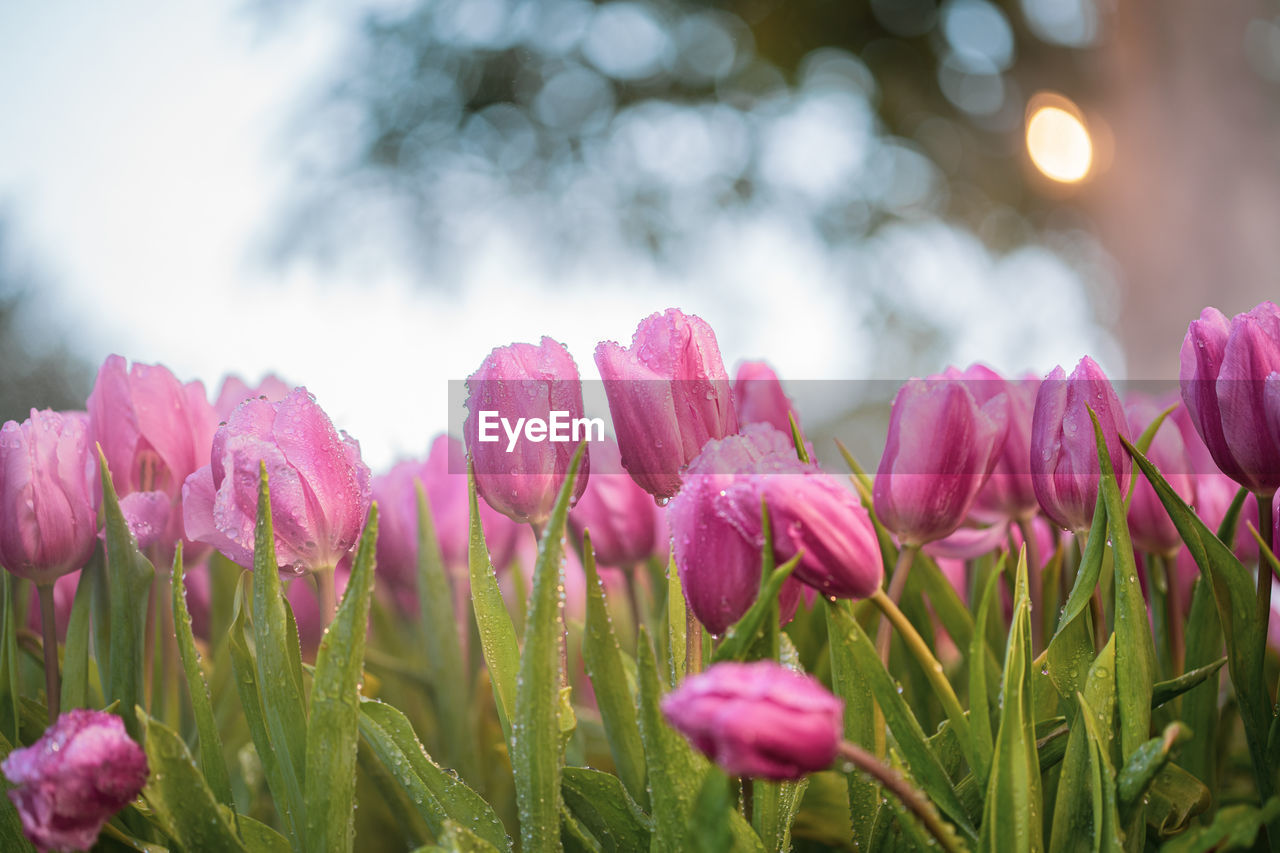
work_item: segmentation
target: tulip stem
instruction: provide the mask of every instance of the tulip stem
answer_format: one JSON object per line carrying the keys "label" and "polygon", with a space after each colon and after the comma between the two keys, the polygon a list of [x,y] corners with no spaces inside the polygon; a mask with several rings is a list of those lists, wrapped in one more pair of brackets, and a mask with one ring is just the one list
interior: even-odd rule
{"label": "tulip stem", "polygon": [[[1257,584],[1257,603],[1262,637],[1268,636],[1271,611],[1271,592],[1272,582],[1271,573],[1267,571],[1265,558],[1259,557]],[[1263,540],[1274,554],[1275,545],[1272,495],[1257,495],[1259,525],[1258,530]]]}
{"label": "tulip stem", "polygon": [[636,574],[640,569],[635,563],[622,569],[623,575],[625,579],[627,595],[630,603],[630,609],[632,620],[632,633],[637,636],[640,628],[645,625],[645,611],[640,598],[641,593]]}
{"label": "tulip stem", "polygon": [[1033,615],[1031,621],[1033,651],[1041,650],[1046,632],[1045,622],[1050,616],[1049,610],[1045,605],[1043,583],[1043,565],[1040,560],[1034,528],[1030,519],[1024,518],[1018,521],[1018,525],[1026,552],[1028,568],[1028,590],[1033,609]]}
{"label": "tulip stem", "polygon": [[955,844],[954,835],[943,822],[936,810],[923,794],[910,785],[897,771],[881,762],[871,753],[848,741],[841,741],[838,753],[840,757],[874,780],[894,796],[916,817],[946,853],[957,853],[961,849]]}
{"label": "tulip stem", "polygon": [[37,586],[41,610],[41,620],[48,714],[50,724],[55,722],[60,712],[60,683],[57,636],[55,618],[54,586],[50,583]]}
{"label": "tulip stem", "polygon": [[315,574],[319,598],[322,630],[327,630],[336,612],[335,567],[318,569]]}
{"label": "tulip stem", "polygon": [[702,671],[703,665],[703,632],[701,624],[690,607],[686,604],[686,676],[691,676]]}
{"label": "tulip stem", "polygon": [[1176,677],[1184,671],[1185,644],[1182,622],[1184,618],[1175,560],[1167,555],[1152,555],[1153,563],[1157,564],[1164,578],[1166,619],[1170,648],[1170,657],[1171,675]]}
{"label": "tulip stem", "polygon": [[[911,566],[920,546],[911,544],[904,544],[899,552],[888,589],[887,597],[895,611],[902,597]],[[876,647],[883,664],[888,668],[891,637],[891,619],[886,618],[881,621],[878,630]],[[881,610],[888,613],[882,605]],[[883,591],[877,594],[884,595]]]}

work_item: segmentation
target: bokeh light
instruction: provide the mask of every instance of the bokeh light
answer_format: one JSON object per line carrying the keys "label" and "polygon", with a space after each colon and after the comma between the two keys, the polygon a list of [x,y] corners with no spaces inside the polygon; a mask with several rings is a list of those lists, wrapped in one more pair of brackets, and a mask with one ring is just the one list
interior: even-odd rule
{"label": "bokeh light", "polygon": [[1030,101],[1026,126],[1026,142],[1029,155],[1037,169],[1052,180],[1063,183],[1077,183],[1089,175],[1094,160],[1093,145],[1090,134],[1080,113],[1070,101],[1059,96],[1038,95]]}

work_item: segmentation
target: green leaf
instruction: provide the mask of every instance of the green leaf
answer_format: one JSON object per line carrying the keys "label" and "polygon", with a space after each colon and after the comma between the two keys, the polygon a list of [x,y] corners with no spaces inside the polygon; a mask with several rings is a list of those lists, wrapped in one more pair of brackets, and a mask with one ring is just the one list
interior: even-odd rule
{"label": "green leaf", "polygon": [[[975,619],[952,585],[942,573],[934,560],[921,552],[916,556],[908,581],[908,589],[919,584],[922,591],[928,598],[939,621],[958,648],[967,649],[973,654],[981,656],[982,661],[976,668],[984,674],[983,690],[994,699],[999,687],[999,663],[987,642],[973,643]],[[971,657],[970,661],[976,661],[977,657]]]}
{"label": "green leaf", "polygon": [[235,807],[230,780],[223,754],[222,743],[214,716],[208,687],[201,666],[193,635],[191,619],[186,600],[182,544],[179,540],[176,548],[171,578],[172,605],[174,617],[176,639],[198,734],[202,772],[217,800],[226,806]]}
{"label": "green leaf", "polygon": [[532,589],[516,688],[515,714],[511,738],[511,750],[520,820],[522,849],[529,850],[554,849],[559,843],[559,814],[561,810],[561,772],[564,760],[559,725],[559,690],[562,679],[560,645],[563,641],[560,594],[563,585],[562,572],[564,534],[569,507],[586,448],[584,441],[574,454],[541,540]]}
{"label": "green leaf", "polygon": [[1074,583],[1062,612],[1057,628],[1044,653],[1047,674],[1060,696],[1073,701],[1075,694],[1083,689],[1088,672],[1095,655],[1094,642],[1087,615],[1091,598],[1098,583],[1105,554],[1108,515],[1104,497],[1100,492],[1096,503],[1091,527]]}
{"label": "green leaf", "polygon": [[628,794],[616,776],[588,768],[578,767],[566,767],[563,774],[562,787],[566,805],[589,832],[597,839],[604,851],[648,850],[652,829],[652,821]]}
{"label": "green leaf", "polygon": [[[1149,802],[1146,812],[1147,823],[1161,839],[1185,832],[1192,818],[1207,811],[1213,799],[1209,789],[1199,780],[1178,766],[1169,764],[1155,778],[1148,795]],[[1196,742],[1194,737],[1189,744]]]}
{"label": "green leaf", "polygon": [[589,531],[583,531],[583,559],[587,587],[586,623],[583,639],[583,657],[586,670],[591,680],[609,747],[620,778],[633,799],[644,806],[648,805],[643,747],[635,714],[634,690],[627,677],[628,668],[613,630],[606,603],[604,589],[599,579]]}
{"label": "green leaf", "polygon": [[[1115,638],[1114,633],[1085,676],[1082,695],[1078,694],[1077,711],[1071,724],[1060,776],[1053,815],[1050,843],[1050,853],[1080,849],[1099,850],[1104,840],[1109,841],[1114,835],[1104,832],[1107,815],[1115,811],[1114,797],[1104,804],[1103,780],[1112,764],[1110,758],[1112,747],[1111,738],[1115,714]],[[1100,716],[1096,736],[1092,736],[1084,715]],[[1094,752],[1095,740],[1102,753],[1103,762]]]}
{"label": "green leaf", "polygon": [[512,847],[503,825],[490,805],[456,775],[443,769],[429,757],[404,714],[390,705],[374,700],[361,699],[359,707],[359,727],[361,735],[393,779],[409,796],[420,816],[434,835],[441,836],[450,820],[474,829],[476,834],[499,849],[508,850]]}
{"label": "green leaf", "polygon": [[1253,849],[1259,830],[1280,818],[1280,797],[1272,797],[1260,808],[1253,805],[1236,805],[1221,808],[1209,826],[1196,828],[1167,842],[1162,849],[1163,853],[1225,853],[1232,850]]}
{"label": "green leaf", "polygon": [[[1181,718],[1196,735],[1183,749],[1176,762],[1193,776],[1211,786],[1215,785],[1218,753],[1216,741],[1216,732],[1219,716],[1219,689],[1220,677],[1215,673],[1183,696],[1181,703]],[[1210,583],[1205,577],[1197,577],[1193,585],[1189,612],[1186,621],[1185,641],[1186,645],[1185,668],[1201,669],[1220,654],[1223,648],[1223,637]]]}
{"label": "green leaf", "polygon": [[1211,585],[1227,649],[1228,669],[1236,694],[1257,785],[1264,799],[1270,799],[1274,786],[1267,751],[1268,730],[1273,718],[1270,699],[1263,671],[1266,639],[1257,616],[1257,594],[1253,576],[1233,554],[1230,547],[1209,530],[1160,474],[1151,462],[1122,437],[1126,449],[1153,487],[1204,577]]}
{"label": "green leaf", "polygon": [[440,849],[449,853],[495,853],[500,849],[470,830],[463,824],[451,820],[446,822],[444,831],[440,838]]}
{"label": "green leaf", "polygon": [[868,683],[912,775],[945,816],[956,823],[962,837],[969,842],[976,842],[977,834],[944,767],[929,746],[921,726],[898,690],[897,686],[883,666],[871,641],[845,606],[831,602],[829,616],[831,623],[831,644],[842,643],[860,678]]}
{"label": "green leaf", "polygon": [[330,626],[326,629],[319,644],[313,676],[305,745],[305,798],[307,849],[332,851],[351,850],[354,839],[354,818],[360,685],[363,672],[364,650],[374,578],[374,559],[378,527],[378,507],[374,503],[359,542],[345,593]]}
{"label": "green leaf", "polygon": [[981,828],[982,845],[985,849],[1035,851],[1043,849],[1039,766],[1033,707],[1030,605],[1027,588],[1027,570],[1024,547],[1017,564],[1013,617],[1004,661],[1003,710],[996,738]]}
{"label": "green leaf", "polygon": [[90,608],[93,579],[86,566],[78,581],[67,629],[62,664],[61,706],[63,710],[88,707],[88,689],[90,660],[89,649],[90,627]]}
{"label": "green leaf", "polygon": [[188,850],[207,850],[246,851],[245,846],[222,811],[181,738],[175,732],[148,716],[141,706],[135,710],[143,727],[145,747],[150,773],[142,794],[150,807],[154,818],[167,834]]}
{"label": "green leaf", "polygon": [[3,710],[5,715],[5,734],[12,737],[12,743],[19,743],[21,715],[19,699],[21,691],[19,677],[16,637],[17,623],[14,604],[19,578],[5,570],[3,580],[4,615],[3,620],[3,685],[7,700],[4,704]]}
{"label": "green leaf", "polygon": [[[1101,851],[1119,851],[1123,845],[1118,811],[1115,772],[1108,755],[1110,735],[1101,731],[1094,712],[1081,694],[1076,694],[1080,707],[1079,718],[1083,724],[1088,736],[1091,766],[1093,770],[1093,783],[1091,787],[1093,802],[1093,849]],[[1141,837],[1134,839],[1135,843],[1141,844]]]}
{"label": "green leaf", "polygon": [[713,655],[712,663],[743,660],[756,642],[769,627],[767,617],[776,606],[781,586],[794,570],[803,554],[802,552],[772,571],[749,609],[737,622],[728,629],[721,643]]}
{"label": "green leaf", "polygon": [[[858,668],[858,659],[853,655],[848,643],[838,641],[843,627],[848,628],[840,619],[844,609],[833,606],[824,608],[828,627],[833,692],[844,701],[844,737],[874,754],[876,750],[876,737],[875,702],[868,679],[862,676]],[[854,771],[845,774],[848,792],[848,808],[852,823],[852,841],[863,849],[869,849],[875,820],[881,801],[880,787],[865,774]]]}
{"label": "green leaf", "polygon": [[266,463],[260,464],[252,591],[254,654],[262,708],[270,749],[276,752],[290,812],[298,820],[296,842],[306,838],[304,783],[306,776],[307,717],[303,697],[299,638],[279,579]]}
{"label": "green leaf", "polygon": [[287,853],[291,849],[288,840],[273,829],[262,823],[246,815],[231,815],[226,807],[220,805],[219,809],[224,817],[235,821],[246,848],[253,853]]}
{"label": "green leaf", "polygon": [[689,620],[689,613],[673,551],[672,549],[667,566],[667,640],[668,662],[667,670],[669,687],[674,687],[682,681],[685,675]]}
{"label": "green leaf", "polygon": [[1153,709],[1165,704],[1200,685],[1218,673],[1227,660],[1224,656],[1212,662],[1196,668],[1174,678],[1158,682],[1153,685],[1151,704]]}
{"label": "green leaf", "polygon": [[1117,700],[1118,705],[1122,755],[1128,757],[1148,739],[1151,727],[1151,702],[1155,669],[1155,653],[1145,599],[1138,579],[1125,511],[1103,431],[1095,413],[1090,408],[1090,416],[1093,422],[1101,472],[1100,489],[1107,508],[1107,525],[1112,548],[1114,571]]}
{"label": "green leaf", "polygon": [[499,588],[486,543],[479,513],[473,463],[468,463],[468,481],[470,513],[469,568],[471,595],[480,642],[493,690],[499,718],[506,738],[510,740],[516,702],[516,681],[520,663],[520,652],[515,629]]}
{"label": "green leaf", "polygon": [[457,694],[469,695],[471,686],[462,652],[459,627],[453,604],[454,598],[437,538],[427,496],[421,481],[415,479],[418,533],[417,585],[421,616],[421,634],[430,683],[435,701],[433,705],[441,724],[441,744],[445,751],[444,759],[460,771],[465,778],[473,780],[480,778],[475,746],[476,740],[475,721],[468,704],[454,699]]}
{"label": "green leaf", "polygon": [[294,810],[301,800],[290,797],[290,781],[286,776],[286,771],[272,744],[258,683],[258,669],[254,652],[249,647],[246,635],[246,610],[243,592],[245,583],[238,583],[234,597],[232,623],[228,633],[228,645],[242,710],[277,812],[295,850],[301,850],[303,837],[302,815]]}
{"label": "green leaf", "polygon": [[120,711],[131,737],[140,741],[142,732],[134,709],[143,703],[144,643],[148,597],[154,570],[151,564],[140,552],[121,510],[105,457],[99,447],[99,456],[103,495],[103,509],[105,520],[108,588],[110,600],[110,664],[106,700],[120,702]]}
{"label": "green leaf", "polygon": [[1148,740],[1130,755],[1117,777],[1117,792],[1122,816],[1130,814],[1141,805],[1156,777],[1167,765],[1176,749],[1192,737],[1190,730],[1180,722],[1174,722],[1167,726],[1161,736]]}
{"label": "green leaf", "polygon": [[707,771],[701,788],[698,793],[690,815],[682,849],[691,853],[726,853],[733,849],[733,836],[730,827],[730,815],[735,809],[729,778],[718,768],[713,766]]}
{"label": "green leaf", "polygon": [[980,789],[986,789],[989,778],[994,747],[990,707],[988,702],[986,657],[988,649],[985,637],[985,627],[988,622],[992,601],[1000,579],[1000,573],[994,571],[988,578],[981,595],[976,622],[983,629],[972,631],[969,648],[970,682],[969,686],[971,727],[977,754],[985,758],[986,764],[970,769]]}

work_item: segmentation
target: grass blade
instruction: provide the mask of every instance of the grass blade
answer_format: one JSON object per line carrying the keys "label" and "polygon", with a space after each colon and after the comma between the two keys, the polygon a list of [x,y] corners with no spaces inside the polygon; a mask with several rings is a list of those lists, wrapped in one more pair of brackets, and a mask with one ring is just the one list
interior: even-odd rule
{"label": "grass blade", "polygon": [[468,463],[468,481],[470,512],[469,569],[472,602],[482,650],[494,693],[499,718],[506,738],[510,740],[516,702],[516,681],[520,663],[520,653],[515,629],[498,585],[485,539],[479,512],[473,465]]}

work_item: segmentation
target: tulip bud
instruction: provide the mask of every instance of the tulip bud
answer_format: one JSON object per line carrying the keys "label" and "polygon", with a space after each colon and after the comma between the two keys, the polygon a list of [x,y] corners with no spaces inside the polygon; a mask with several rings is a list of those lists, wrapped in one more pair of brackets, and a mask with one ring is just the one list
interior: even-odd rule
{"label": "tulip bud", "polygon": [[[201,382],[181,383],[165,366],[136,364],[126,369],[125,358],[111,354],[102,365],[87,402],[89,421],[89,447],[95,442],[101,446],[126,518],[143,546],[158,545],[162,562],[171,561],[176,541],[183,538],[182,489],[185,479],[207,462],[217,419]],[[137,492],[148,496],[129,500]],[[186,556],[196,556],[187,547]]]}
{"label": "tulip bud", "polygon": [[738,424],[743,425],[751,423],[768,423],[787,435],[791,434],[790,418],[794,410],[792,402],[785,393],[777,376],[768,364],[762,361],[749,362],[739,364],[732,394],[736,405]]}
{"label": "tulip bud", "polygon": [[1037,395],[1032,428],[1031,465],[1036,495],[1045,514],[1059,526],[1072,531],[1082,531],[1090,526],[1098,494],[1100,479],[1097,444],[1089,410],[1093,410],[1099,421],[1121,494],[1128,488],[1131,463],[1118,438],[1128,432],[1121,405],[1113,387],[1097,363],[1085,355],[1068,378],[1061,367],[1056,367],[1043,382]]}
{"label": "tulip bud", "polygon": [[0,430],[0,564],[19,577],[27,578],[40,585],[49,584],[61,576],[80,569],[87,561],[95,544],[97,528],[95,491],[92,476],[93,465],[86,440],[87,422],[83,414],[32,410],[28,419],[21,424],[8,420]]}
{"label": "tulip bud", "polygon": [[270,402],[276,402],[283,399],[293,388],[274,374],[267,374],[256,387],[251,387],[238,376],[230,374],[224,378],[213,406],[219,421],[226,421],[242,401],[255,397],[262,398]]}
{"label": "tulip bud", "polygon": [[[792,470],[800,466],[789,438],[766,424],[749,425],[742,434],[711,441],[687,468],[684,487],[668,506],[667,512],[677,565],[686,599],[695,616],[714,634],[723,634],[755,601],[760,585],[762,558],[758,540],[760,503],[754,500],[755,528],[744,536],[742,519],[747,513],[736,506],[743,493],[732,489],[760,470],[794,463]],[[797,604],[801,587],[792,577],[784,585],[780,600],[780,610],[786,620]]]}
{"label": "tulip bud", "polygon": [[[1134,545],[1143,552],[1172,556],[1183,544],[1177,529],[1156,493],[1145,477],[1139,477],[1134,487],[1128,513],[1129,528]],[[1196,505],[1195,483],[1191,473],[1191,461],[1179,429],[1167,419],[1156,432],[1146,455],[1160,470],[1174,491],[1190,505]],[[1141,435],[1168,405],[1177,400],[1158,402],[1146,396],[1134,394],[1129,397],[1125,410],[1131,435]]]}
{"label": "tulip bud", "polygon": [[1039,507],[1029,466],[1032,421],[1036,396],[1041,382],[1038,377],[1030,375],[1017,379],[1006,380],[990,369],[974,365],[964,373],[969,388],[980,406],[986,404],[994,395],[1004,392],[1007,398],[1008,413],[1005,437],[990,476],[975,500],[970,513],[972,519],[982,522],[993,523],[1001,521],[1029,519],[1038,513]]}
{"label": "tulip bud", "polygon": [[1274,303],[1265,302],[1229,321],[1215,308],[1205,308],[1198,320],[1191,322],[1180,352],[1181,394],[1197,430],[1221,471],[1254,493],[1270,497],[1280,486],[1280,401],[1280,389],[1276,390],[1274,402],[1267,400],[1267,379],[1280,369],[1280,309]]}
{"label": "tulip bud", "polygon": [[625,568],[647,560],[654,553],[656,528],[654,516],[659,514],[651,496],[637,485],[623,469],[617,442],[610,439],[593,445],[593,468],[590,482],[582,498],[569,515],[569,523],[576,536],[581,537],[584,529],[589,530],[598,565]]}
{"label": "tulip bud", "polygon": [[70,851],[90,849],[104,824],[137,796],[147,780],[149,769],[144,751],[128,736],[120,717],[101,711],[77,709],[62,714],[32,746],[12,751],[0,766],[13,787],[7,794],[18,811],[26,838],[40,850]]}
{"label": "tulip bud", "polygon": [[[518,343],[494,349],[467,381],[467,417],[463,426],[467,451],[473,464],[478,494],[494,509],[517,522],[541,527],[547,521],[579,442],[592,437],[590,427],[574,436],[573,422],[585,419],[581,385],[576,365],[564,346],[545,336],[538,345]],[[584,455],[572,496],[574,503],[584,492],[589,476],[589,453]],[[551,426],[554,412],[565,427],[562,439],[558,439]],[[534,429],[539,422],[546,429]]]}
{"label": "tulip bud", "polygon": [[829,768],[836,756],[843,735],[843,702],[829,692],[812,676],[790,670],[773,661],[764,660],[751,663],[719,663],[687,679],[661,700],[661,708],[669,723],[731,776],[754,777],[790,781]]}
{"label": "tulip bud", "polygon": [[969,386],[978,382],[953,374],[906,382],[894,399],[885,450],[873,486],[874,504],[880,520],[905,544],[921,544],[947,536],[960,526],[989,475],[1002,448],[1008,417],[1008,395],[1001,389],[980,406]]}
{"label": "tulip bud", "polygon": [[681,472],[710,440],[737,433],[738,425],[731,388],[712,329],[698,317],[671,309],[649,316],[638,325],[629,349],[611,341],[598,344],[595,359],[604,383],[624,467],[645,491],[659,499],[672,497],[681,488]]}
{"label": "tulip bud", "polygon": [[370,468],[361,460],[358,442],[338,430],[304,387],[296,389],[278,403],[252,398],[241,404],[214,436],[211,463],[189,476],[182,491],[187,536],[211,545],[237,564],[252,569],[260,465],[265,461],[270,488],[276,555],[281,571],[295,574],[331,568],[356,544],[371,503]]}

